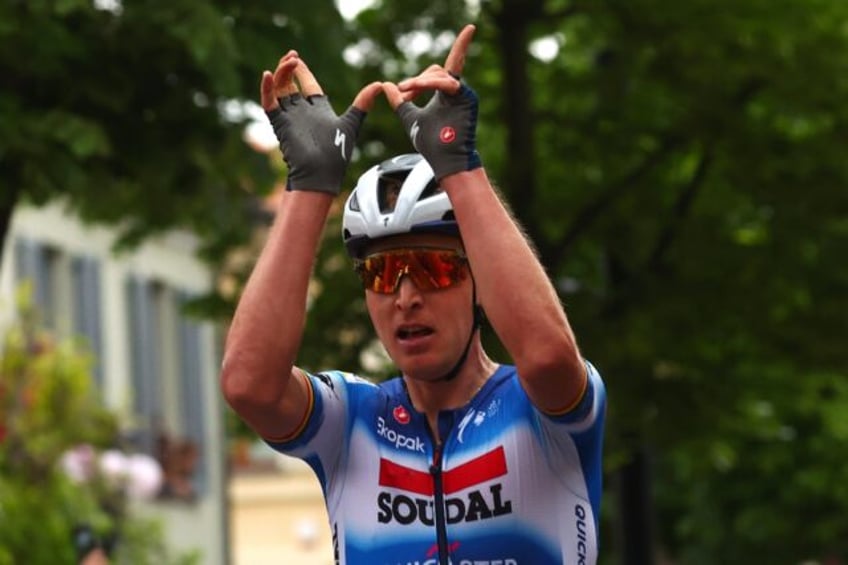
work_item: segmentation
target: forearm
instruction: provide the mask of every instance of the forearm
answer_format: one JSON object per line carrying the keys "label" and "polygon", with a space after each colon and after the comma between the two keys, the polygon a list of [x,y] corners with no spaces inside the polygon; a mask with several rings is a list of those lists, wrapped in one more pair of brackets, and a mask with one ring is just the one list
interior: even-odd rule
{"label": "forearm", "polygon": [[340,115],[336,114],[315,77],[296,51],[290,50],[279,60],[275,71],[263,71],[260,86],[260,100],[280,144],[281,151],[288,168],[287,186],[267,242],[243,292],[227,337],[221,374],[221,388],[228,403],[263,437],[279,439],[297,431],[309,413],[312,392],[310,383],[294,365],[301,340],[305,318],[308,287],[318,245],[332,201],[339,193],[361,124],[382,87],[378,81],[360,89],[350,107]]}
{"label": "forearm", "polygon": [[538,395],[543,408],[556,409],[569,402],[582,390],[585,374],[575,338],[555,290],[531,247],[492,188],[483,167],[471,171],[450,175],[442,179],[441,184],[449,194],[462,234],[463,240],[472,268],[479,298],[493,327],[515,363],[522,377]]}
{"label": "forearm", "polygon": [[223,376],[232,380],[229,387],[237,395],[249,394],[259,399],[279,399],[285,391],[302,337],[309,281],[318,245],[332,199],[328,194],[313,192],[288,192],[284,195],[266,244],[250,277],[237,307],[225,344]]}

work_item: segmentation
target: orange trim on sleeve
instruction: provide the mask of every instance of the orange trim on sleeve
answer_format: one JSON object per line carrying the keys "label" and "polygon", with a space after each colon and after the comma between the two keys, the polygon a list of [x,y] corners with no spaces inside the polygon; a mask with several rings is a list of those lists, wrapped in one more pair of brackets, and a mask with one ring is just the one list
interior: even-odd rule
{"label": "orange trim on sleeve", "polygon": [[314,408],[314,392],[311,379],[302,370],[297,370],[296,375],[302,375],[305,380],[307,388],[307,409],[301,421],[293,431],[285,436],[279,438],[273,437],[264,437],[265,440],[274,443],[286,443],[294,440],[305,430]]}
{"label": "orange trim on sleeve", "polygon": [[576,408],[584,398],[588,389],[589,379],[590,378],[587,370],[584,364],[584,382],[580,393],[577,398],[564,408],[549,411],[545,410],[541,411],[548,416],[557,417],[565,415]]}

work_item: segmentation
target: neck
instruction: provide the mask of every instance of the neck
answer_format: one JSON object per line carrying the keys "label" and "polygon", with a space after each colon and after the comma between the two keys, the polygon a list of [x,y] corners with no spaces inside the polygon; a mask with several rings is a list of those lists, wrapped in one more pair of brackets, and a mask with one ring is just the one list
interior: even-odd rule
{"label": "neck", "polygon": [[440,380],[436,381],[421,380],[404,376],[405,383],[413,405],[416,409],[426,415],[433,435],[438,441],[438,415],[440,411],[459,408],[467,404],[476,394],[488,380],[498,366],[485,354],[478,338],[475,342],[471,347],[466,361],[455,378],[449,381]]}

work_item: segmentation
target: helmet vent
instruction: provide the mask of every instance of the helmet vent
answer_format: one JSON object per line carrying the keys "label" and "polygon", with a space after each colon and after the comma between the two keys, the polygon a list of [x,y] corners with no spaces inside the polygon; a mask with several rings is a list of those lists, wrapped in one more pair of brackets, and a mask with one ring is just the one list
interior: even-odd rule
{"label": "helmet vent", "polygon": [[380,176],[377,190],[378,202],[381,214],[389,214],[394,212],[407,172],[404,171],[399,174],[384,174]]}
{"label": "helmet vent", "polygon": [[419,201],[423,200],[430,197],[442,192],[441,188],[435,179],[432,179],[425,188],[422,192],[419,197]]}
{"label": "helmet vent", "polygon": [[360,206],[358,200],[358,196],[355,188],[351,195],[349,202],[349,207],[351,211],[357,212],[361,212]]}

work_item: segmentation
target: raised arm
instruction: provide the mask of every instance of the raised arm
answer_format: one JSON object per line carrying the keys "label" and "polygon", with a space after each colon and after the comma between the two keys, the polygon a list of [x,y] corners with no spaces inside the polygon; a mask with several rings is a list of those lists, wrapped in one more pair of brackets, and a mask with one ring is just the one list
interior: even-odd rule
{"label": "raised arm", "polygon": [[264,71],[261,83],[261,101],[277,134],[288,169],[287,190],[280,202],[272,229],[241,297],[226,339],[221,376],[222,391],[229,404],[260,436],[270,439],[284,439],[296,431],[307,415],[311,391],[303,373],[294,366],[303,331],[308,285],[316,253],[332,200],[339,192],[360,125],[381,89],[379,82],[371,84],[361,90],[348,110],[340,116],[336,116],[314,76],[295,51],[290,51],[280,60],[275,72]]}
{"label": "raised arm", "polygon": [[[524,235],[493,189],[482,165],[475,144],[478,101],[475,92],[458,79],[464,66],[465,54],[474,32],[474,26],[466,26],[459,35],[444,66],[432,66],[419,75],[398,84],[383,83],[384,91],[407,129],[417,150],[427,158],[451,200],[473,272],[479,298],[494,329],[513,359],[526,392],[538,409],[552,413],[566,411],[581,398],[587,382],[585,366],[563,308],[548,277]],[[410,101],[422,92],[436,90],[429,103],[422,109]]]}

